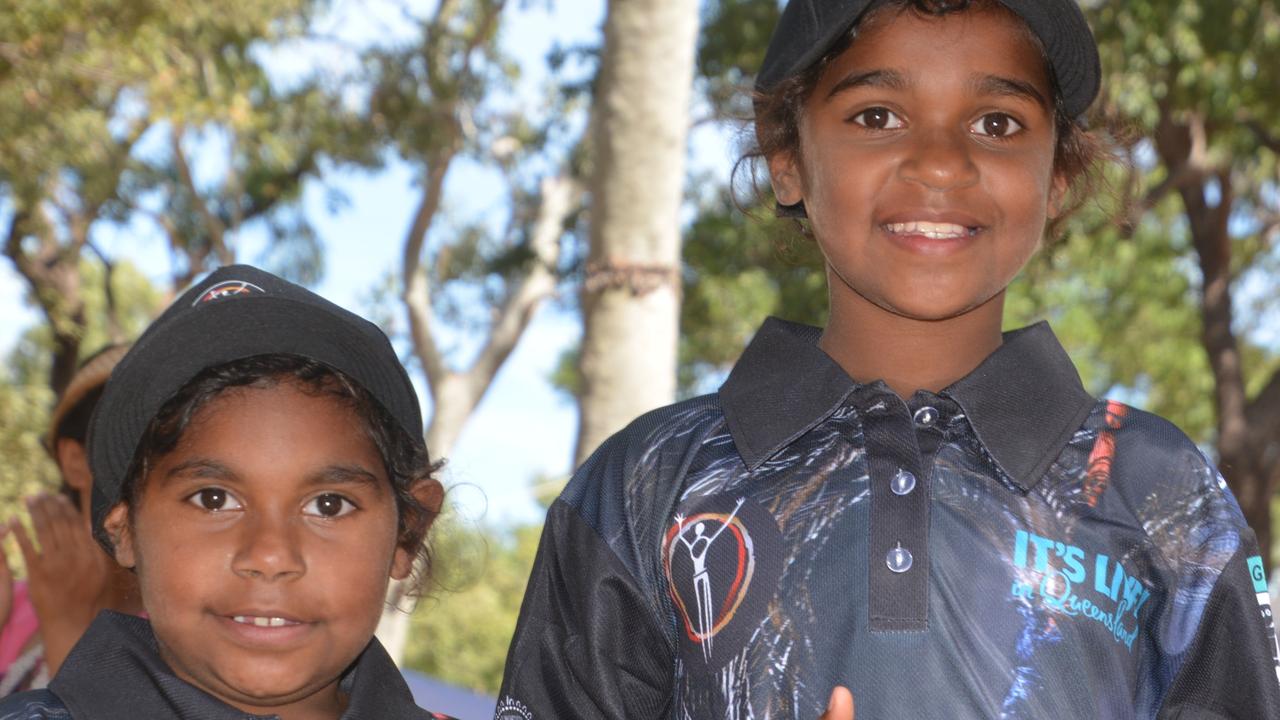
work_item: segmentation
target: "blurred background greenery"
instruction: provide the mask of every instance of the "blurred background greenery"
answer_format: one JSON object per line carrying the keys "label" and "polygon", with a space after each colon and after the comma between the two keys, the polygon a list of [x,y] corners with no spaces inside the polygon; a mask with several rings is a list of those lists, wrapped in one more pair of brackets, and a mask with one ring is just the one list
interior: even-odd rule
{"label": "blurred background greenery", "polygon": [[[596,155],[586,128],[603,40],[555,48],[533,68],[510,53],[502,40],[525,7],[494,0],[386,3],[403,32],[394,39],[345,37],[335,17],[362,12],[360,5],[312,0],[18,0],[0,6],[0,228],[5,259],[20,278],[36,322],[21,332],[0,370],[0,503],[14,513],[22,496],[55,485],[55,470],[39,444],[52,403],[80,359],[110,340],[130,340],[176,291],[212,267],[245,256],[246,238],[257,238],[257,260],[302,283],[320,281],[327,251],[343,243],[402,242],[404,260],[368,291],[370,312],[396,337],[436,411],[427,432],[434,455],[445,456],[540,302],[571,317],[579,311]],[[1165,415],[1185,429],[1220,465],[1260,538],[1269,543],[1280,465],[1280,12],[1276,0],[1084,2],[1100,44],[1106,78],[1090,126],[1113,140],[1121,161],[1105,168],[1105,183],[1013,286],[1007,308],[1011,327],[1047,317],[1075,359],[1089,389]],[[785,222],[772,219],[743,176],[694,168],[684,183],[678,388],[685,395],[713,390],[765,315],[821,324],[827,302],[817,252]],[[495,693],[540,528],[536,523],[482,521],[454,512],[436,529],[436,587],[413,613],[404,663],[459,685]],[[751,113],[745,93],[778,13],[776,0],[704,0],[688,124],[731,139]],[[403,241],[322,235],[302,199],[305,189],[347,172],[384,173],[409,167],[404,191],[416,199]],[[462,222],[438,215],[446,177],[469,162],[503,179],[492,216]],[[157,270],[101,236],[146,222],[163,238],[167,267]],[[572,397],[581,389],[577,348],[568,347],[551,381]],[[434,348],[442,328],[480,349],[468,364]],[[522,76],[543,77],[534,103],[512,101]],[[534,492],[545,507],[564,478],[538,478]],[[546,12],[576,12],[548,0]]]}

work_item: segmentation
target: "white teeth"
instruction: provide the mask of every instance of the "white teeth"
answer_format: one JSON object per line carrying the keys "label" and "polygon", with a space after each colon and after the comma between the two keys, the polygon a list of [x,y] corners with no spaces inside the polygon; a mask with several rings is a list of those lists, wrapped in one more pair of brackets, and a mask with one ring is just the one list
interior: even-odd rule
{"label": "white teeth", "polygon": [[288,623],[284,618],[278,617],[233,616],[233,621],[242,624],[253,625],[257,627],[282,627]]}
{"label": "white teeth", "polygon": [[944,239],[962,237],[970,234],[970,230],[964,226],[950,223],[938,223],[922,221],[915,221],[903,223],[891,223],[884,226],[893,234],[917,234],[933,239]]}

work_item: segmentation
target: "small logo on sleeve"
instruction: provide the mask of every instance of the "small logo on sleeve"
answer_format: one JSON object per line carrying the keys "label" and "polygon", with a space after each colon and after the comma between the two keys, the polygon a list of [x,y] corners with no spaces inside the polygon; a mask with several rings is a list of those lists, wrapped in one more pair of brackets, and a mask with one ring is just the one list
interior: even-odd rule
{"label": "small logo on sleeve", "polygon": [[1271,607],[1266,574],[1261,556],[1250,556],[1246,561],[1267,636],[1276,670],[1278,682],[1280,679],[1280,642],[1277,638],[1274,616]]}
{"label": "small logo on sleeve", "polygon": [[1253,556],[1246,559],[1249,571],[1250,577],[1253,583],[1254,591],[1258,593],[1263,593],[1268,592],[1268,586],[1263,562],[1260,556]]}

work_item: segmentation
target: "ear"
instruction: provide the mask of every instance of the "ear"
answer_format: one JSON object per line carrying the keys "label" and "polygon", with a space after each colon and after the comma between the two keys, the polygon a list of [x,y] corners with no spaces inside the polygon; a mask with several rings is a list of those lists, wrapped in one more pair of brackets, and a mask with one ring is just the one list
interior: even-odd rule
{"label": "ear", "polygon": [[1047,210],[1047,217],[1051,220],[1056,219],[1062,212],[1070,184],[1070,180],[1061,172],[1054,172],[1051,181],[1051,185],[1049,195],[1049,202]]}
{"label": "ear", "polygon": [[136,552],[129,520],[129,508],[126,502],[120,502],[110,509],[104,521],[104,528],[111,540],[114,550],[114,556],[118,564],[126,568],[135,568],[137,564]]}
{"label": "ear", "polygon": [[415,541],[399,544],[395,551],[391,573],[392,579],[403,580],[412,573],[414,563],[417,558],[418,547],[424,539],[442,508],[445,494],[443,486],[437,479],[427,477],[417,480],[411,487],[409,491],[426,511],[427,515],[421,529],[421,535],[417,536]]}
{"label": "ear", "polygon": [[81,443],[69,438],[58,438],[56,446],[56,455],[59,468],[66,483],[80,494],[82,498],[87,498],[92,486],[92,477],[85,448]]}
{"label": "ear", "polygon": [[771,183],[775,197],[779,204],[786,206],[794,205],[803,201],[803,190],[798,160],[793,152],[781,151],[768,157],[767,162],[769,168]]}

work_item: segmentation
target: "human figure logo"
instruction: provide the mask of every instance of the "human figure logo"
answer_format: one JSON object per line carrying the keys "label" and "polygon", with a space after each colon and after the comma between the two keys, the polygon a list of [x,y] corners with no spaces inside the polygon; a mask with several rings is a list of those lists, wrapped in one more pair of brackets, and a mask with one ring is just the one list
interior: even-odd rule
{"label": "human figure logo", "polygon": [[727,657],[737,651],[745,637],[736,631],[729,633],[728,646],[721,649],[721,641],[731,627],[758,621],[780,573],[780,566],[774,559],[760,556],[759,533],[766,533],[769,538],[777,537],[777,524],[767,512],[744,497],[735,497],[730,505],[724,498],[701,499],[695,507],[677,512],[664,538],[663,564],[673,602],[693,654],[688,660],[699,666],[712,667],[716,657]]}
{"label": "human figure logo", "polygon": [[[713,640],[716,630],[716,615],[711,587],[711,579],[706,568],[706,556],[712,545],[733,523],[745,499],[740,497],[732,512],[712,534],[708,535],[706,528],[707,520],[701,520],[692,525],[694,537],[688,539],[686,531],[686,519],[680,515],[676,516],[676,530],[675,539],[687,549],[693,568],[693,583],[695,590],[697,613],[693,633],[701,642],[704,658],[710,661]],[[750,563],[754,566],[754,553],[748,552]],[[750,545],[750,536],[744,534],[745,541]],[[747,574],[748,580],[754,567],[750,567]]]}

